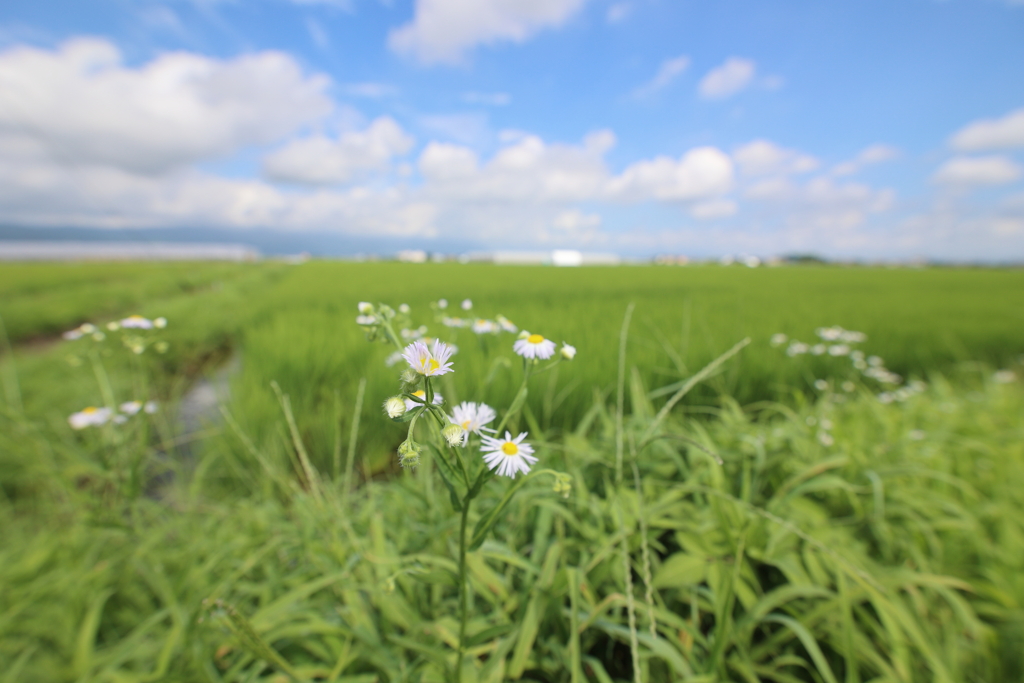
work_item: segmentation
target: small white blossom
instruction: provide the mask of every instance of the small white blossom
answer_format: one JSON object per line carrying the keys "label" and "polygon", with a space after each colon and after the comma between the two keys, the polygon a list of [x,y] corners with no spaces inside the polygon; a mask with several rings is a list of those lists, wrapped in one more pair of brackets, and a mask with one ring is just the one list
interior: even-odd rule
{"label": "small white blossom", "polygon": [[800,342],[791,343],[786,352],[788,356],[793,357],[799,355],[806,354],[809,350],[808,345]]}
{"label": "small white blossom", "polygon": [[478,319],[473,323],[472,328],[473,332],[480,334],[496,334],[500,331],[500,327],[494,321],[483,319]]}
{"label": "small white blossom", "polygon": [[407,361],[412,369],[423,376],[433,376],[442,375],[453,371],[451,367],[452,363],[448,360],[454,352],[450,346],[438,340],[434,340],[433,347],[429,349],[424,341],[418,340],[407,346],[403,352],[403,356]]}
{"label": "small white blossom", "polygon": [[464,445],[465,439],[467,434],[463,427],[453,423],[446,426],[442,431],[442,435],[449,446],[453,446]]}
{"label": "small white blossom", "polygon": [[560,353],[564,359],[569,360],[573,360],[576,354],[576,349],[574,346],[564,343],[560,350]]}
{"label": "small white blossom", "polygon": [[483,431],[494,431],[484,426],[496,419],[496,413],[493,408],[483,403],[469,402],[463,402],[453,408],[453,412],[449,419],[463,428],[464,432],[462,443],[466,444],[470,432],[479,434]]}
{"label": "small white blossom", "polygon": [[400,417],[407,411],[406,400],[399,396],[395,396],[386,400],[384,404],[385,413],[392,419]]}
{"label": "small white blossom", "polygon": [[496,318],[497,322],[503,330],[507,332],[514,333],[518,332],[517,326],[513,324],[510,320],[506,318],[502,315],[498,315]]}
{"label": "small white blossom", "polygon": [[98,408],[91,406],[81,411],[74,413],[68,417],[69,424],[73,429],[80,430],[92,426],[101,426],[110,420],[113,415],[113,411],[109,408],[104,407]]}
{"label": "small white blossom", "polygon": [[473,302],[468,298],[462,301],[461,306],[462,310],[467,311],[471,310],[473,306]]}
{"label": "small white blossom", "polygon": [[787,335],[783,333],[776,333],[770,338],[770,342],[772,346],[780,346],[784,344],[788,341]]}
{"label": "small white blossom", "polygon": [[1002,369],[995,372],[993,376],[993,381],[1000,384],[1008,384],[1016,381],[1016,375],[1012,370],[1006,369]]}
{"label": "small white blossom", "polygon": [[836,344],[829,347],[828,351],[829,355],[837,357],[842,356],[848,355],[850,352],[850,347],[845,344]]}
{"label": "small white blossom", "polygon": [[358,315],[355,320],[358,325],[365,326],[372,326],[377,324],[377,320],[376,316],[372,315]]}
{"label": "small white blossom", "polygon": [[437,303],[438,308],[442,310],[446,309],[448,306],[448,301],[445,299],[440,299]]}
{"label": "small white blossom", "polygon": [[148,329],[152,329],[154,325],[152,321],[139,315],[132,315],[120,321],[120,326],[123,328]]}
{"label": "small white blossom", "polygon": [[157,317],[153,322],[155,328],[161,329],[166,328],[168,320],[164,317]]}
{"label": "small white blossom", "polygon": [[137,414],[144,407],[141,401],[130,401],[121,404],[119,407],[120,412],[130,416]]}
{"label": "small white blossom", "polygon": [[810,352],[814,355],[821,355],[825,353],[827,348],[825,344],[816,344],[810,348]]}
{"label": "small white blossom", "polygon": [[823,379],[818,379],[814,382],[814,386],[817,390],[822,391],[826,390],[828,387],[828,382]]}
{"label": "small white blossom", "polygon": [[506,431],[504,439],[487,436],[482,436],[483,442],[481,448],[485,462],[491,470],[495,470],[498,475],[514,478],[519,472],[528,473],[531,465],[537,462],[537,458],[532,456],[534,449],[527,443],[522,442],[528,434],[525,432],[521,433],[513,440],[511,433]]}
{"label": "small white blossom", "polygon": [[554,342],[545,338],[541,335],[537,334],[532,334],[524,339],[520,339],[515,342],[513,346],[515,352],[519,355],[529,359],[538,359],[545,360],[552,357],[555,352],[556,346]]}
{"label": "small white blossom", "polygon": [[399,305],[398,309],[400,313],[405,314],[406,314],[410,313],[411,309],[409,305],[405,303]]}
{"label": "small white blossom", "polygon": [[360,314],[371,314],[373,311],[373,305],[368,302],[358,302],[357,309]]}
{"label": "small white blossom", "polygon": [[157,413],[159,409],[159,405],[156,401],[150,400],[145,403],[143,407],[143,411],[147,414],[153,414]]}

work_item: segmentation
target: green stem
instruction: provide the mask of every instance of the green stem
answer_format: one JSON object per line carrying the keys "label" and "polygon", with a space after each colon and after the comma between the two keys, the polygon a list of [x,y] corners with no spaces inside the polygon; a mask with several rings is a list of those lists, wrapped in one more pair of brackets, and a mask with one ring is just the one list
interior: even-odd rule
{"label": "green stem", "polygon": [[471,499],[467,496],[463,502],[460,527],[459,548],[459,604],[460,620],[458,652],[456,661],[455,678],[456,683],[460,683],[461,679],[462,665],[465,648],[466,632],[468,613],[468,590],[466,572],[466,535],[469,509],[471,504]]}

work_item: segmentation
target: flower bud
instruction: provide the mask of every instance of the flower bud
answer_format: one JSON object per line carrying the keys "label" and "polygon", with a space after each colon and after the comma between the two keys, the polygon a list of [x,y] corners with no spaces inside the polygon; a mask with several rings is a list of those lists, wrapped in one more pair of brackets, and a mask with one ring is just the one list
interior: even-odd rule
{"label": "flower bud", "polygon": [[447,300],[445,299],[440,299],[437,303],[438,308],[443,310],[447,308],[448,304]]}
{"label": "flower bud", "polygon": [[401,417],[406,411],[406,406],[404,400],[400,397],[394,396],[384,401],[384,410],[388,417],[393,419]]}
{"label": "flower bud", "polygon": [[399,312],[403,314],[409,314],[411,310],[410,306],[404,303],[399,306]]}
{"label": "flower bud", "polygon": [[576,349],[573,345],[565,344],[563,341],[563,345],[560,351],[562,357],[567,360],[572,360],[576,354]]}
{"label": "flower bud", "polygon": [[373,305],[368,302],[358,302],[358,309],[359,313],[364,314],[371,314],[373,311]]}
{"label": "flower bud", "polygon": [[410,385],[414,385],[418,383],[420,378],[419,374],[411,368],[407,368],[400,376],[400,380],[403,384]]}
{"label": "flower bud", "polygon": [[462,444],[465,431],[461,425],[452,423],[448,425],[442,430],[442,434],[449,446],[457,446]]}
{"label": "flower bud", "polygon": [[521,330],[518,335],[517,339],[525,339],[529,338],[531,335],[530,331],[525,330]]}
{"label": "flower bud", "polygon": [[157,317],[153,322],[155,327],[161,329],[167,327],[167,319],[164,317]]}
{"label": "flower bud", "polygon": [[373,315],[359,315],[356,319],[356,324],[363,326],[372,326],[377,324],[377,318]]}
{"label": "flower bud", "polygon": [[106,326],[109,331],[116,331],[121,328],[119,323],[115,321],[116,322],[109,322]]}
{"label": "flower bud", "polygon": [[421,451],[420,445],[410,439],[408,439],[399,446],[398,451],[400,466],[405,467],[414,467],[418,465]]}

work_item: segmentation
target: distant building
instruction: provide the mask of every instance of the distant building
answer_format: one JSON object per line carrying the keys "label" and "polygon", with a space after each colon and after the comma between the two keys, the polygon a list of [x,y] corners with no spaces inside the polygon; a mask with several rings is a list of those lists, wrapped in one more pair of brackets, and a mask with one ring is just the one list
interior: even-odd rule
{"label": "distant building", "polygon": [[258,260],[261,256],[259,251],[249,246],[240,244],[215,244],[159,242],[115,242],[0,240],[0,261],[181,261],[200,260],[245,262]]}
{"label": "distant building", "polygon": [[422,250],[402,250],[397,253],[396,257],[398,261],[412,263],[425,263],[428,257],[427,252]]}
{"label": "distant building", "polygon": [[489,262],[500,265],[551,265],[565,267],[596,265],[618,265],[622,263],[621,257],[616,254],[582,252],[575,250],[556,250],[552,251],[498,251],[486,253],[477,253],[469,254],[459,260],[466,262]]}

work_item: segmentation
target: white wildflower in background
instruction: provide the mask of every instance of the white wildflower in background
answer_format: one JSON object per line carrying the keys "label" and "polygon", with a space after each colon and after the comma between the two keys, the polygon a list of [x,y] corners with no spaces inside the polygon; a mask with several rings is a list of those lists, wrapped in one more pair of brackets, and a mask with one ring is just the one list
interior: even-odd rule
{"label": "white wildflower in background", "polygon": [[816,344],[810,348],[810,352],[814,355],[821,355],[825,353],[827,349],[826,344]]}
{"label": "white wildflower in background", "polygon": [[882,367],[884,363],[883,359],[876,355],[872,355],[867,358],[867,362],[870,366],[875,367]]}
{"label": "white wildflower in background", "polygon": [[167,327],[168,322],[165,317],[159,317],[153,320],[154,327],[159,329],[163,329]]}
{"label": "white wildflower in background", "polygon": [[496,413],[493,408],[483,403],[469,402],[465,401],[454,407],[450,418],[451,422],[460,426],[465,430],[462,439],[462,444],[466,444],[470,432],[479,434],[483,431],[494,431],[484,426],[496,419]]}
{"label": "white wildflower in background", "polygon": [[468,311],[472,309],[473,305],[471,300],[467,298],[461,303],[461,307],[463,311]]}
{"label": "white wildflower in background", "polygon": [[820,391],[825,391],[828,387],[828,382],[823,379],[817,379],[814,383],[815,388]]}
{"label": "white wildflower in background", "polygon": [[[426,394],[424,390],[413,391],[411,395],[421,400],[417,401],[408,398],[404,399],[406,410],[410,410],[425,405],[426,399]],[[435,393],[433,397],[433,405],[438,405],[443,402],[443,398],[441,394]]]}
{"label": "white wildflower in background", "polygon": [[845,344],[837,344],[829,347],[828,351],[829,355],[836,357],[845,356],[849,354],[851,350],[849,346]]}
{"label": "white wildflower in background", "polygon": [[573,360],[576,354],[576,349],[574,346],[564,343],[560,350],[560,353],[564,359],[569,360]]}
{"label": "white wildflower in background", "polygon": [[373,326],[377,324],[377,320],[376,316],[372,315],[358,315],[355,320],[358,325],[365,326]]}
{"label": "white wildflower in background", "polygon": [[413,341],[422,338],[426,333],[428,329],[425,325],[422,325],[415,329],[404,329],[400,330],[400,336],[406,341]]}
{"label": "white wildflower in background", "polygon": [[820,443],[824,446],[828,447],[834,445],[834,437],[826,431],[822,430],[817,433],[817,438]]}
{"label": "white wildflower in background", "polygon": [[67,340],[76,340],[84,336],[82,331],[78,328],[76,328],[71,330],[67,331],[62,334],[62,337]]}
{"label": "white wildflower in background", "polygon": [[867,335],[862,332],[854,331],[844,331],[840,336],[840,340],[847,343],[861,343],[867,340]]}
{"label": "white wildflower in background", "polygon": [[518,339],[525,339],[531,336],[531,334],[529,331],[524,329],[519,332],[517,336]]}
{"label": "white wildflower in background", "polygon": [[788,356],[792,357],[805,354],[809,351],[809,347],[807,344],[799,342],[794,342],[788,347],[786,352]]}
{"label": "white wildflower in background", "polygon": [[466,327],[471,323],[467,320],[456,317],[444,316],[441,323],[450,328],[462,328]]}
{"label": "white wildflower in background", "polygon": [[473,323],[472,328],[473,332],[480,334],[496,334],[500,331],[500,327],[494,321],[483,319],[478,319]]}
{"label": "white wildflower in background", "polygon": [[133,416],[143,409],[143,403],[139,401],[130,401],[121,404],[118,409],[126,415]]}
{"label": "white wildflower in background", "polygon": [[820,426],[825,430],[832,430],[833,424],[831,420],[827,418],[820,419]]}
{"label": "white wildflower in background", "polygon": [[499,314],[496,318],[497,323],[498,323],[502,330],[510,333],[514,333],[518,332],[518,327],[515,325],[508,319],[502,315]]}
{"label": "white wildflower in background", "polygon": [[405,314],[409,314],[411,310],[410,306],[405,303],[403,303],[399,305],[398,309],[400,313]]}
{"label": "white wildflower in background", "polygon": [[120,321],[120,326],[123,328],[146,329],[152,329],[154,326],[153,321],[139,315],[132,315]]}
{"label": "white wildflower in background", "polygon": [[442,298],[437,303],[437,307],[442,310],[446,309],[448,307],[448,303],[447,300]]}
{"label": "white wildflower in background", "polygon": [[527,443],[522,442],[528,434],[526,432],[520,433],[514,440],[507,430],[504,439],[487,436],[482,436],[483,442],[481,448],[484,460],[491,470],[495,470],[498,475],[514,478],[519,472],[528,473],[531,465],[537,462],[537,458],[532,456],[534,449]]}
{"label": "white wildflower in background", "polygon": [[436,376],[452,372],[451,364],[448,360],[453,353],[453,349],[443,342],[435,340],[432,349],[429,349],[424,341],[415,341],[404,349],[403,356],[414,371],[425,376]]}
{"label": "white wildflower in background", "polygon": [[890,404],[894,401],[894,397],[891,393],[887,392],[881,392],[877,397],[880,402],[884,404]]}
{"label": "white wildflower in background", "polygon": [[373,313],[373,305],[368,302],[359,302],[357,306],[357,311],[361,314],[367,315]]}
{"label": "white wildflower in background", "polygon": [[143,411],[147,414],[153,414],[157,413],[159,409],[159,405],[156,401],[150,400],[145,403],[143,407]]}
{"label": "white wildflower in background", "polygon": [[400,362],[404,359],[403,352],[401,351],[395,351],[388,356],[385,360],[385,365],[388,367],[392,367],[396,364]]}
{"label": "white wildflower in background", "polygon": [[850,393],[854,392],[857,386],[851,381],[843,381],[842,388],[845,392]]}
{"label": "white wildflower in background", "polygon": [[116,321],[112,321],[106,324],[106,329],[112,332],[119,330],[121,327],[120,323]]}
{"label": "white wildflower in background", "polygon": [[392,419],[400,417],[407,411],[406,401],[403,397],[397,396],[392,396],[384,402],[384,412]]}
{"label": "white wildflower in background", "polygon": [[113,415],[113,411],[109,408],[104,407],[100,408],[90,406],[78,412],[74,413],[68,417],[69,424],[73,429],[80,430],[92,426],[101,426],[110,420]]}
{"label": "white wildflower in background", "polygon": [[788,341],[788,336],[783,333],[776,333],[770,338],[770,342],[772,346],[780,346],[784,344]]}
{"label": "white wildflower in background", "polygon": [[551,358],[555,351],[556,345],[553,341],[546,339],[541,335],[537,334],[531,334],[524,339],[520,339],[515,342],[513,346],[514,350],[518,355],[531,359],[538,359],[545,360]]}
{"label": "white wildflower in background", "polygon": [[995,372],[992,379],[997,383],[1002,384],[1008,384],[1016,381],[1016,375],[1012,370],[1006,369],[1002,369]]}
{"label": "white wildflower in background", "polygon": [[843,328],[836,326],[825,328],[818,328],[815,333],[822,339],[826,341],[835,341],[839,340],[843,333]]}

